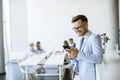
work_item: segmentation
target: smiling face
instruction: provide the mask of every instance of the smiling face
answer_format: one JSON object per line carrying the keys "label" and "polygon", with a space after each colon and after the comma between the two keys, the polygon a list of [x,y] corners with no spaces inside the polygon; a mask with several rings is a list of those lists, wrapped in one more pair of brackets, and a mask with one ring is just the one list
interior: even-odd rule
{"label": "smiling face", "polygon": [[79,37],[82,36],[84,36],[88,31],[88,26],[87,22],[84,22],[79,19],[80,20],[78,20],[74,22],[73,23],[73,27],[74,25],[73,29]]}

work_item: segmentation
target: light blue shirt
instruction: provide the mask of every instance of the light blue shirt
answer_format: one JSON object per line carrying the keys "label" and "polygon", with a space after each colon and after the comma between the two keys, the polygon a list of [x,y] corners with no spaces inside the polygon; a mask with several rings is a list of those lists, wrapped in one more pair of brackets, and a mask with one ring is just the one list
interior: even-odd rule
{"label": "light blue shirt", "polygon": [[79,49],[79,51],[78,55],[74,60],[76,65],[75,68],[74,72],[75,71],[79,73],[80,80],[96,80],[96,73],[95,75],[96,71],[95,69],[96,65],[94,64],[98,64],[102,63],[103,58],[103,54],[101,40],[100,35],[95,34],[90,31],[88,31],[85,36],[82,37],[84,37],[84,41],[81,49]]}

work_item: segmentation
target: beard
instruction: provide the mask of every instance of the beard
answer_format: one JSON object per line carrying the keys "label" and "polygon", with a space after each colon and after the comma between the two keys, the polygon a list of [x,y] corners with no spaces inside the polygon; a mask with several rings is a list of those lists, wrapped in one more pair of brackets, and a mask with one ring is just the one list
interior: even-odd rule
{"label": "beard", "polygon": [[75,33],[79,36],[78,37],[84,36],[85,33],[83,31],[79,31]]}

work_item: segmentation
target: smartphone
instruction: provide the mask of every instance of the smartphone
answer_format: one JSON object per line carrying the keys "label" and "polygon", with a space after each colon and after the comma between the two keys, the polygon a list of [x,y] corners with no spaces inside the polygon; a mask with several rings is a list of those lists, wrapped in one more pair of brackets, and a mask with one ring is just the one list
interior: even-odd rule
{"label": "smartphone", "polygon": [[70,47],[68,46],[63,46],[64,49],[70,49]]}

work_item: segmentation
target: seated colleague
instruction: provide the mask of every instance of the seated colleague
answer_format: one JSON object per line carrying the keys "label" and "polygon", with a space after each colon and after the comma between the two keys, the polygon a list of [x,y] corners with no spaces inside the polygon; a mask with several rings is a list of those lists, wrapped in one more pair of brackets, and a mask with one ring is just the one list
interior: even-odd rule
{"label": "seated colleague", "polygon": [[37,41],[36,43],[36,47],[37,53],[44,53],[45,52],[43,48],[42,49],[40,41]]}
{"label": "seated colleague", "polygon": [[[18,63],[19,64],[23,61],[32,56],[36,54],[37,52],[34,47],[34,43],[32,41],[29,45],[29,49],[26,55],[23,59],[19,60]],[[34,66],[35,67],[31,66],[28,66],[28,71],[30,79],[31,80],[36,80],[35,72],[38,67]],[[22,70],[25,70],[25,66],[21,66],[19,65]],[[23,80],[25,80],[25,73],[23,76]]]}
{"label": "seated colleague", "polygon": [[37,52],[34,47],[34,43],[31,43],[30,42],[29,47],[30,48],[27,54],[26,53],[26,57],[29,57],[37,53]]}
{"label": "seated colleague", "polygon": [[[41,45],[40,41],[37,41],[36,44],[36,48],[37,54],[40,54],[45,52],[41,46]],[[37,69],[38,73],[40,70],[40,73],[45,73],[46,72],[43,66],[44,65],[39,65],[41,66],[40,69]]]}
{"label": "seated colleague", "polygon": [[76,47],[76,43],[74,42],[73,38],[69,38],[69,40],[68,40],[71,48],[75,48]]}
{"label": "seated colleague", "polygon": [[30,45],[30,50],[32,53],[36,53],[36,50],[34,48],[34,43],[30,43],[29,47]]}

